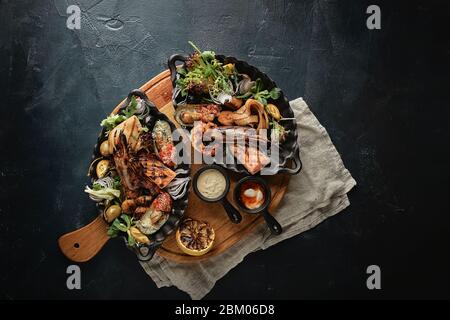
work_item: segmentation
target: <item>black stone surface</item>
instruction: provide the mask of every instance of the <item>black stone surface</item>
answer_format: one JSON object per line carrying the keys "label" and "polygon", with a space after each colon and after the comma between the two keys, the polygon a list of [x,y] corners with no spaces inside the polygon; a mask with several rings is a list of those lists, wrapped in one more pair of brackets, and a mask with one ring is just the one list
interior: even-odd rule
{"label": "black stone surface", "polygon": [[[94,205],[83,192],[87,180],[86,171],[101,119],[128,93],[164,69],[167,57],[173,53],[190,51],[187,40],[192,40],[203,48],[245,59],[269,74],[291,99],[302,95],[329,132],[346,165],[359,184],[350,194],[351,207],[308,232],[263,251],[252,254],[216,284],[207,298],[287,298],[418,298],[449,297],[450,233],[448,202],[449,162],[449,78],[448,11],[443,1],[375,1],[382,9],[382,30],[367,30],[365,10],[372,1],[113,1],[24,1],[0,0],[0,269],[0,299],[36,298],[95,299],[187,299],[186,294],[174,288],[157,289],[121,241],[110,241],[94,260],[82,265],[82,290],[69,291],[66,287],[66,268],[70,263],[59,251],[56,240],[62,234],[89,222],[96,214]],[[366,287],[366,266],[378,264],[382,272],[382,290],[369,291]],[[81,31],[66,29],[66,6],[77,3],[82,9]]]}

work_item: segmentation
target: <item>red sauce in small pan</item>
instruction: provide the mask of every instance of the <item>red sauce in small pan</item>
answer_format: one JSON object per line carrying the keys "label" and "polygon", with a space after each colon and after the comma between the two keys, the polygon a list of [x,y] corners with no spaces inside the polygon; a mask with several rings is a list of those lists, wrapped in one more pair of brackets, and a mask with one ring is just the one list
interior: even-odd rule
{"label": "red sauce in small pan", "polygon": [[242,184],[239,191],[239,200],[243,206],[250,210],[256,209],[260,207],[264,204],[266,199],[265,190],[263,186],[259,183],[254,181],[247,181]]}

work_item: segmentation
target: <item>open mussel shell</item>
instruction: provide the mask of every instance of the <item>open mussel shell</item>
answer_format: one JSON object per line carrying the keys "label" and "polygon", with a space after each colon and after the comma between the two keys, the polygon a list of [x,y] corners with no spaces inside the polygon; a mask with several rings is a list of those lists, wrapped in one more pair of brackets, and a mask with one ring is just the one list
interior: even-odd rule
{"label": "open mussel shell", "polygon": [[196,115],[197,115],[196,107],[192,105],[179,105],[174,113],[174,117],[177,122],[181,125],[187,127],[191,127],[193,126],[195,121],[198,120]]}
{"label": "open mussel shell", "polygon": [[249,92],[255,83],[255,81],[252,81],[250,77],[248,75],[244,74],[241,75],[243,78],[238,84],[237,90],[239,95],[243,95]]}

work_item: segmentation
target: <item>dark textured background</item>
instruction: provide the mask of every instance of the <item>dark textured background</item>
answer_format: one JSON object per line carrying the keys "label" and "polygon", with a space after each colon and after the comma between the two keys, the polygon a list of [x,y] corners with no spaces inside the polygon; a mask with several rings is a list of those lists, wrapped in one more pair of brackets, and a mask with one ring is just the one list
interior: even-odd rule
{"label": "dark textured background", "polygon": [[[290,98],[303,97],[329,132],[346,165],[359,184],[350,194],[351,207],[306,233],[248,257],[218,283],[207,298],[408,298],[449,297],[450,241],[449,211],[447,207],[449,174],[449,50],[447,23],[449,15],[442,1],[376,1],[382,8],[382,30],[372,31],[365,28],[367,1],[92,1],[85,0],[25,1],[0,0],[0,235],[0,298],[10,299],[27,298],[188,298],[175,288],[157,289],[121,241],[110,241],[94,260],[82,265],[82,291],[68,291],[65,285],[65,269],[70,263],[59,251],[56,240],[61,234],[88,223],[96,214],[94,205],[82,191],[88,179],[85,175],[101,119],[133,88],[138,87],[163,69],[169,54],[190,51],[187,41],[192,40],[201,47],[247,60],[269,74]],[[81,31],[72,31],[65,28],[67,2],[79,4],[83,11]],[[382,270],[382,291],[367,291],[365,268],[371,264],[379,264]]]}

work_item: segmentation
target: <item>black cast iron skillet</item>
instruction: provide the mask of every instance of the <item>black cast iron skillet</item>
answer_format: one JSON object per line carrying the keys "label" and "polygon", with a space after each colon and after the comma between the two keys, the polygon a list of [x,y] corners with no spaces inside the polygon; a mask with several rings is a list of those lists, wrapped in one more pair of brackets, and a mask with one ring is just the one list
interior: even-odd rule
{"label": "black cast iron skillet", "polygon": [[[159,247],[167,237],[169,235],[176,230],[183,216],[188,203],[188,192],[181,198],[173,201],[173,209],[168,219],[158,231],[148,237],[151,241],[149,245],[143,244],[137,244],[133,247],[129,248],[135,252],[140,261],[149,261]],[[120,108],[120,110],[124,109],[129,103],[133,95],[140,98],[146,103],[149,108],[149,116],[144,119],[144,124],[148,127],[150,132],[153,128],[157,120],[162,120],[167,121],[170,125],[172,132],[176,130],[175,126],[167,116],[159,111],[155,105],[150,101],[145,93],[137,89],[130,91],[126,100]],[[105,135],[105,129],[103,129],[98,138],[97,143],[94,148],[93,159],[101,157],[99,147],[104,140],[108,139]],[[177,175],[177,178],[189,177],[190,164],[180,163],[175,169],[181,168],[189,171],[185,174],[181,174]],[[95,170],[91,170],[92,183],[96,178]],[[102,206],[97,206],[101,214],[104,208]],[[189,185],[185,188],[189,189]]]}
{"label": "black cast iron skillet", "polygon": [[[229,218],[233,223],[237,224],[241,222],[242,217],[238,210],[228,201],[226,197],[229,191],[230,187],[230,180],[226,172],[222,167],[215,165],[206,165],[198,170],[195,175],[193,179],[193,188],[197,196],[204,201],[209,203],[220,202],[225,210]],[[225,178],[226,182],[226,186],[224,192],[218,197],[213,199],[203,196],[199,191],[197,185],[197,180],[201,173],[209,169],[216,170],[220,172]]]}
{"label": "black cast iron skillet", "polygon": [[[288,132],[285,141],[279,147],[280,161],[279,165],[267,171],[268,174],[273,175],[279,173],[286,173],[291,175],[298,174],[302,168],[302,164],[299,151],[297,127],[295,120],[288,120],[280,122]],[[253,80],[260,78],[264,86],[268,91],[277,86],[275,82],[268,76],[257,68],[250,65],[246,62],[230,56],[216,55],[216,58],[223,64],[233,63],[238,72],[242,74],[247,74]],[[188,55],[176,54],[170,57],[168,61],[168,66],[171,73],[171,79],[173,87],[173,103],[175,107],[184,103],[199,103],[195,96],[182,97],[176,82],[182,76],[177,70],[177,61],[182,63],[178,68],[185,68],[184,62],[188,59]],[[294,113],[282,91],[280,91],[280,97],[276,100],[271,102],[277,106],[283,118],[295,118]],[[218,163],[222,166],[235,172],[249,174],[243,165],[238,163],[229,163],[231,164]]]}
{"label": "black cast iron skillet", "polygon": [[[271,192],[270,188],[266,182],[260,177],[252,176],[248,176],[241,179],[236,185],[234,191],[234,199],[237,206],[240,210],[249,214],[261,214],[264,218],[266,223],[272,234],[278,235],[282,233],[282,227],[274,217],[269,213],[268,208],[270,204],[271,200]],[[244,183],[250,181],[255,182],[263,187],[265,196],[265,200],[263,204],[259,207],[255,209],[248,209],[240,200],[240,194],[241,188]]]}

